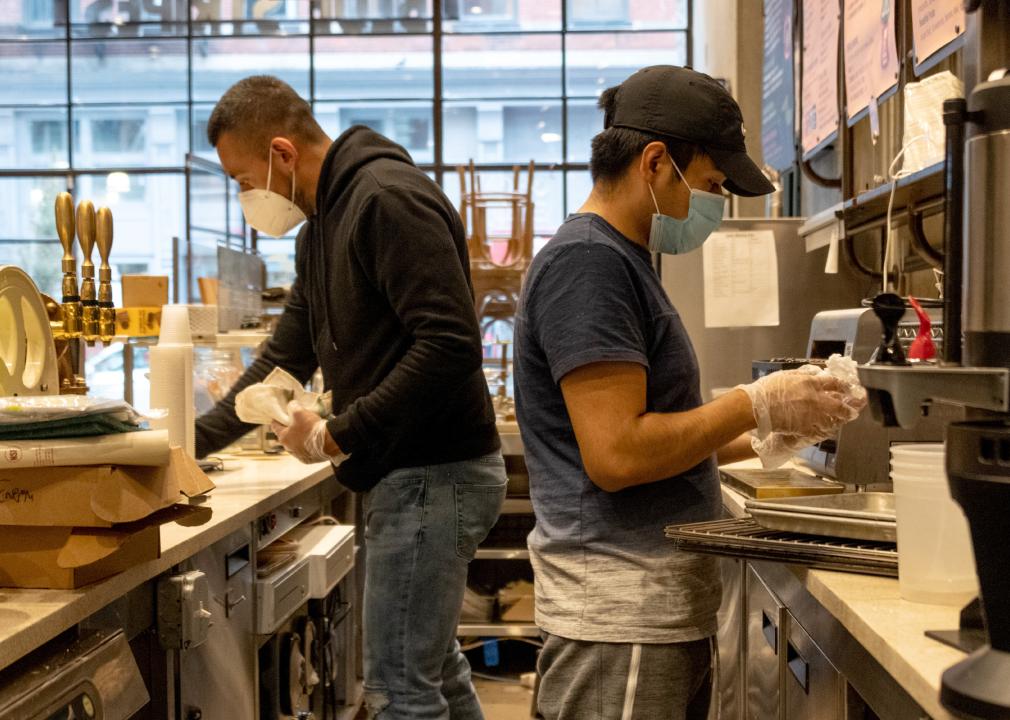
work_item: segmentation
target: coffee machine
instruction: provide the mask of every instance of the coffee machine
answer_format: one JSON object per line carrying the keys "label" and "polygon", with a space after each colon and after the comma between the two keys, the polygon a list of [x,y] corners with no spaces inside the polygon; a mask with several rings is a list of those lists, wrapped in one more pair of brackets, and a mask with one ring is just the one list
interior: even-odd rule
{"label": "coffee machine", "polygon": [[[946,100],[943,113],[947,127],[944,310],[946,341],[940,362],[925,365],[869,364],[858,368],[875,417],[888,426],[911,427],[939,401],[966,407],[966,419],[946,427],[947,473],[952,497],[962,506],[970,527],[980,587],[980,601],[989,643],[943,673],[940,702],[953,713],[963,718],[1010,718],[1010,557],[1006,526],[1010,509],[1010,282],[1010,204],[1003,198],[1010,185],[1010,5],[1005,0],[965,0],[969,12],[965,47],[968,99]],[[893,324],[893,315],[881,311],[881,321]],[[894,328],[885,326],[885,337],[893,336]]]}
{"label": "coffee machine", "polygon": [[[922,442],[938,442],[942,440],[945,426],[951,421],[963,418],[963,412],[952,406],[937,407],[913,427],[880,427],[869,409],[864,409],[855,420],[843,426],[836,435],[799,451],[797,456],[801,463],[819,475],[834,479],[848,486],[868,490],[890,490],[889,463],[890,446],[895,443]],[[806,358],[795,361],[794,366],[826,360],[835,353],[851,358],[858,363],[870,362],[879,344],[880,324],[870,307],[820,311],[813,317],[807,348]],[[919,320],[913,309],[906,309],[898,322],[896,334],[898,343],[907,351],[918,332]],[[939,309],[930,307],[925,310],[932,322],[932,339],[938,347],[943,347],[943,325]],[[753,362],[755,379],[766,370],[780,369],[773,360],[772,367],[766,362]]]}

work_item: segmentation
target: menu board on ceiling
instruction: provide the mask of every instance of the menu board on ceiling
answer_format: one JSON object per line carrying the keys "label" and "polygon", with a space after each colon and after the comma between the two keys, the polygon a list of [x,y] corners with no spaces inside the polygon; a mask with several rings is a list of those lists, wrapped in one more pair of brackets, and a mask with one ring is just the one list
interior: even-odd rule
{"label": "menu board on ceiling", "polygon": [[960,46],[953,41],[963,38],[966,21],[962,0],[911,0],[911,19],[913,39],[915,70],[917,75],[927,69],[921,65],[931,59],[938,61]]}
{"label": "menu board on ceiling", "polygon": [[801,145],[804,153],[809,153],[831,137],[837,132],[839,124],[838,101],[838,43],[840,24],[839,0],[803,0],[802,42],[801,133]]}
{"label": "menu board on ceiling", "polygon": [[793,54],[793,0],[764,0],[764,43],[762,77],[762,120],[761,133],[763,162],[779,172],[791,167],[795,160],[794,79]]}
{"label": "menu board on ceiling", "polygon": [[881,100],[891,89],[897,86],[900,63],[897,54],[895,36],[895,5],[898,0],[844,0],[844,13],[843,46],[847,117],[851,123],[874,102]]}

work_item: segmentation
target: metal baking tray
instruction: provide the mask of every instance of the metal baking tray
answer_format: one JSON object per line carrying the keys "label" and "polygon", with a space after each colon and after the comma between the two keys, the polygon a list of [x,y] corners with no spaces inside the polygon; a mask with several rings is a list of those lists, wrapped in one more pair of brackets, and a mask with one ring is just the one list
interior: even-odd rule
{"label": "metal baking tray", "polygon": [[666,535],[675,541],[676,546],[684,551],[800,564],[815,568],[897,577],[898,563],[897,551],[894,543],[817,536],[772,530],[760,526],[750,517],[731,519],[666,527]]}
{"label": "metal baking tray", "polygon": [[880,492],[860,492],[765,501],[748,500],[745,505],[755,521],[763,527],[780,531],[886,542],[896,542],[896,526],[893,494]]}

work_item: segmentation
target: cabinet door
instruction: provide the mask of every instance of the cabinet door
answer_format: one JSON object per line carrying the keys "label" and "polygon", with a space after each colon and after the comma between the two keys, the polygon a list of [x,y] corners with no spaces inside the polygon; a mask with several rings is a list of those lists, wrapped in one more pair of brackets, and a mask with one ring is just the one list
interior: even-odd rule
{"label": "cabinet door", "polygon": [[745,677],[746,719],[751,720],[777,720],[780,716],[780,669],[779,654],[784,642],[781,630],[785,610],[749,564],[746,573],[747,612]]}
{"label": "cabinet door", "polygon": [[842,720],[844,712],[842,701],[842,682],[840,674],[791,614],[787,614],[788,637],[783,649],[785,665],[784,688],[786,719],[791,720]]}
{"label": "cabinet door", "polygon": [[745,619],[746,608],[745,587],[746,562],[740,559],[724,557],[718,559],[721,573],[723,590],[721,606],[718,612],[718,624],[717,639],[718,661],[717,686],[715,690],[715,700],[717,700],[720,720],[744,720],[745,714],[743,668],[746,626]]}
{"label": "cabinet door", "polygon": [[253,633],[251,531],[247,526],[197,554],[187,564],[206,573],[210,587],[212,622],[207,641],[198,647],[181,651],[179,683],[182,717],[186,718],[198,712],[204,718],[227,718],[235,720],[254,720],[257,716],[256,637]]}

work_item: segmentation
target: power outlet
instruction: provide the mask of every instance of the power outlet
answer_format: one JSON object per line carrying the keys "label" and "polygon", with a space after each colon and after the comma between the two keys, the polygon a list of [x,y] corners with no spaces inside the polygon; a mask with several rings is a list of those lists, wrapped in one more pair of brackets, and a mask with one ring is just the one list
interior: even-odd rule
{"label": "power outlet", "polygon": [[206,641],[212,618],[210,610],[210,591],[207,577],[202,571],[192,571],[160,579],[157,589],[157,616],[159,639],[161,646],[166,649],[191,649],[197,647]]}

